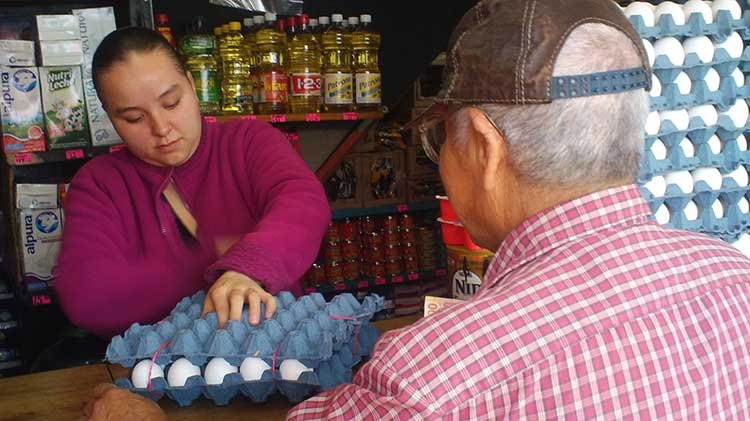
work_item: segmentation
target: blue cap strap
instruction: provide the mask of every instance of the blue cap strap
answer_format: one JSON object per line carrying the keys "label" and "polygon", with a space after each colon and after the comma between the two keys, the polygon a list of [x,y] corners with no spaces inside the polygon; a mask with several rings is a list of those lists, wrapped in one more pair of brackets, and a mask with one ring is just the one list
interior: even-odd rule
{"label": "blue cap strap", "polygon": [[580,75],[552,77],[552,100],[618,93],[638,89],[650,89],[650,81],[647,76],[647,72],[642,68],[634,68],[632,69],[620,70]]}

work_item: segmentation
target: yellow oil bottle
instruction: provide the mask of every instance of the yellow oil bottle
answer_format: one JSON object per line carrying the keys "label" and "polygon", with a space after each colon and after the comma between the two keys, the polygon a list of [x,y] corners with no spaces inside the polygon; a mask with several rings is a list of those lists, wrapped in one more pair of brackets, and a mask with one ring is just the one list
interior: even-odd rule
{"label": "yellow oil bottle", "polygon": [[265,13],[266,25],[257,32],[255,41],[257,53],[257,59],[259,82],[257,109],[259,114],[279,114],[287,112],[288,100],[287,96],[288,86],[288,73],[285,67],[285,58],[287,43],[287,38],[285,33],[277,27],[276,15],[272,13]]}
{"label": "yellow oil bottle", "polygon": [[351,35],[343,26],[343,15],[334,13],[331,17],[331,25],[323,34],[323,61],[324,83],[324,109],[329,112],[344,112],[352,110],[353,102],[353,78],[351,62],[352,51],[351,44]]}
{"label": "yellow oil bottle", "polygon": [[253,114],[252,86],[249,77],[250,71],[250,63],[245,54],[243,43],[244,38],[241,32],[241,22],[230,22],[228,33],[224,35],[225,43],[224,51],[220,51],[222,66],[222,112],[232,114]]}
{"label": "yellow oil bottle", "polygon": [[368,110],[373,111],[379,109],[382,101],[381,86],[381,75],[379,63],[380,35],[371,28],[372,19],[370,15],[365,14],[360,16],[359,25],[352,35],[352,41],[354,60],[353,68],[355,87],[355,104],[358,110]]}
{"label": "yellow oil bottle", "polygon": [[311,19],[304,14],[298,18],[293,17],[288,19],[288,25],[297,21],[296,28],[291,33],[288,50],[289,54],[290,107],[291,113],[314,113],[319,112],[321,103],[321,64],[318,40],[315,36],[309,24]]}
{"label": "yellow oil bottle", "polygon": [[193,78],[201,112],[205,114],[217,114],[220,109],[219,78],[219,67],[214,54],[216,47],[216,39],[205,30],[203,17],[197,17],[188,34],[180,40],[180,49],[186,61],[186,65]]}

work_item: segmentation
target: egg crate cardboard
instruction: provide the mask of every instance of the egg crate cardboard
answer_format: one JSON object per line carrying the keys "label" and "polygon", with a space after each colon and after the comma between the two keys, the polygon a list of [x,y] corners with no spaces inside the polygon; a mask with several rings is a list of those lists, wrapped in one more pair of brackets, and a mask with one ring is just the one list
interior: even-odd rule
{"label": "egg crate cardboard", "polygon": [[[726,236],[731,237],[750,227],[750,214],[744,214],[740,211],[738,203],[742,197],[750,198],[750,187],[739,187],[732,178],[724,178],[721,190],[714,190],[704,181],[695,182],[694,191],[690,193],[683,193],[679,187],[673,184],[668,185],[665,195],[661,197],[656,197],[643,186],[640,191],[648,203],[653,215],[663,205],[667,206],[671,214],[670,220],[667,226],[719,236]],[[690,201],[694,201],[698,208],[698,218],[692,221],[687,219],[684,212],[685,207]],[[717,218],[711,208],[716,200],[721,200],[724,204],[726,210],[722,218]]]}
{"label": "egg crate cardboard", "polygon": [[[746,99],[750,98],[750,85],[746,84],[741,87],[737,86],[733,76],[721,77],[719,89],[713,92],[709,90],[709,88],[704,80],[692,81],[691,93],[685,94],[681,93],[677,84],[673,83],[663,85],[662,90],[662,95],[657,97],[650,97],[650,111],[674,110],[688,108],[700,105],[704,105],[708,104],[717,106],[720,111],[725,111],[735,104],[737,99]],[[750,51],[748,53],[750,57]]]}
{"label": "egg crate cardboard", "polygon": [[729,77],[736,68],[742,63],[750,62],[750,49],[746,47],[739,57],[733,58],[729,54],[724,48],[715,49],[712,61],[703,63],[697,54],[692,52],[687,54],[682,65],[672,63],[667,55],[659,55],[655,57],[655,61],[652,67],[654,73],[662,84],[668,84],[674,82],[677,77],[681,72],[685,72],[693,82],[702,80],[711,68],[714,68],[721,77]]}
{"label": "egg crate cardboard", "polygon": [[631,16],[629,20],[641,37],[652,40],[667,37],[692,37],[704,35],[713,37],[721,42],[727,38],[733,31],[739,31],[745,40],[749,36],[748,29],[750,26],[750,13],[746,11],[740,19],[733,19],[730,12],[725,10],[720,10],[716,15],[713,23],[707,23],[701,13],[693,13],[686,17],[686,23],[683,25],[676,25],[671,15],[663,15],[653,27],[647,27],[644,22],[641,16]]}
{"label": "egg crate cardboard", "polygon": [[[282,292],[276,297],[277,310],[272,319],[264,320],[262,316],[259,326],[250,326],[246,307],[240,321],[228,321],[225,329],[218,329],[218,321],[215,313],[208,313],[204,319],[199,318],[205,293],[201,292],[189,298],[183,299],[165,320],[154,325],[133,324],[123,335],[114,337],[108,346],[106,356],[109,362],[131,367],[138,361],[155,357],[156,364],[164,365],[184,356],[193,364],[201,366],[214,357],[224,357],[231,365],[239,365],[244,358],[252,356],[268,361],[292,358],[311,362],[329,359],[333,353],[349,342],[359,325],[370,320],[375,313],[383,308],[384,299],[376,295],[366,296],[361,304],[350,294],[340,294],[327,303],[320,293],[303,296],[297,301],[289,292]],[[360,341],[370,339],[359,334]],[[261,316],[265,312],[262,305]],[[366,351],[366,346],[359,349]]]}

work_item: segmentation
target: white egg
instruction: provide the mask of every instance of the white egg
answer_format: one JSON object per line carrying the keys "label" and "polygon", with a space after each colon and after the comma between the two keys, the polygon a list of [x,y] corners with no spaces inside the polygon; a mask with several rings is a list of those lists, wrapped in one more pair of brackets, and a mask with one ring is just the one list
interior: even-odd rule
{"label": "white egg", "polygon": [[665,225],[669,223],[671,216],[671,214],[668,208],[663,203],[657,210],[655,214],[654,215],[657,222],[662,225]]}
{"label": "white egg", "polygon": [[661,83],[658,78],[654,75],[652,75],[652,84],[651,89],[649,93],[651,97],[657,97],[661,96],[662,92],[662,87]]}
{"label": "white egg", "polygon": [[748,173],[744,166],[740,165],[739,167],[725,176],[726,177],[732,178],[739,187],[747,187],[750,180],[749,179]]}
{"label": "white egg", "polygon": [[732,32],[732,34],[724,41],[720,43],[714,42],[714,49],[724,48],[729,55],[732,59],[740,58],[742,54],[744,47],[743,41],[740,35],[736,32]]}
{"label": "white egg", "polygon": [[738,240],[733,243],[733,246],[739,250],[743,254],[748,257],[750,257],[750,235],[746,233],[743,233]]}
{"label": "white egg", "polygon": [[300,375],[304,372],[311,372],[314,370],[307,367],[296,359],[291,359],[289,360],[285,360],[281,363],[279,368],[281,375],[282,379],[287,380],[294,381],[298,380]]}
{"label": "white egg", "polygon": [[645,26],[649,27],[653,27],[655,24],[655,20],[654,9],[652,5],[648,3],[644,2],[632,2],[624,9],[624,13],[628,18],[632,16],[640,16],[643,20]]}
{"label": "white egg", "polygon": [[744,197],[742,197],[738,202],[738,207],[741,213],[745,214],[750,213],[750,202]]}
{"label": "white egg", "polygon": [[671,37],[666,37],[656,41],[654,46],[656,57],[663,55],[667,56],[672,64],[676,66],[681,66],[684,64],[685,54],[682,44],[677,38]]}
{"label": "white egg", "polygon": [[184,387],[188,378],[201,375],[200,368],[192,363],[186,358],[180,358],[171,365],[168,371],[167,376],[168,384],[172,387]]}
{"label": "white egg", "polygon": [[692,87],[692,82],[689,76],[684,72],[680,72],[674,82],[678,87],[679,92],[683,95],[687,95],[691,93]]}
{"label": "white egg", "polygon": [[648,135],[658,135],[659,129],[661,122],[658,111],[654,111],[649,113],[646,121],[645,130]]}
{"label": "white egg", "polygon": [[211,360],[206,366],[204,376],[206,384],[211,385],[221,385],[226,375],[238,372],[238,368],[228,363],[224,358],[216,357]]}
{"label": "white egg", "polygon": [[671,121],[678,130],[682,131],[687,130],[689,126],[689,122],[690,118],[687,110],[683,109],[678,110],[668,110],[660,111],[659,113],[662,124],[667,121]]}
{"label": "white egg", "polygon": [[664,177],[668,187],[671,184],[677,185],[684,194],[693,193],[693,179],[689,171],[685,170],[680,171],[675,171],[667,173]]}
{"label": "white egg", "polygon": [[712,154],[716,155],[720,153],[722,148],[722,144],[721,141],[718,136],[714,135],[709,138],[709,139],[707,143]]}
{"label": "white egg", "polygon": [[717,71],[713,68],[710,68],[704,77],[705,82],[709,91],[711,92],[715,92],[719,90],[721,78]]}
{"label": "white egg", "polygon": [[665,1],[658,4],[654,12],[654,15],[656,23],[659,23],[661,16],[667,15],[671,15],[676,25],[685,25],[685,15],[683,10],[681,6],[673,2],[669,1]]}
{"label": "white egg", "polygon": [[247,357],[242,363],[240,367],[240,372],[242,376],[245,381],[256,381],[260,380],[264,372],[270,369],[272,367],[263,360],[259,358],[251,357]]}
{"label": "white egg", "polygon": [[737,146],[739,151],[743,152],[748,150],[748,144],[747,140],[744,135],[739,135],[736,139]]}
{"label": "white egg", "polygon": [[698,36],[696,37],[688,38],[683,41],[683,47],[686,56],[691,53],[696,54],[702,63],[709,63],[713,60],[714,48],[712,41],[706,36]]}
{"label": "white egg", "polygon": [[666,191],[666,182],[663,176],[655,176],[648,182],[643,185],[654,197],[663,197]]}
{"label": "white egg", "polygon": [[683,5],[683,11],[685,16],[688,21],[691,15],[695,13],[700,13],[706,23],[713,23],[713,12],[710,5],[705,2],[701,0],[690,0]]}
{"label": "white egg", "polygon": [[160,378],[164,376],[163,368],[157,364],[152,364],[152,360],[149,359],[143,360],[134,366],[131,378],[132,383],[135,388],[144,389],[148,387],[149,375],[149,370],[151,370],[150,379]]}
{"label": "white egg", "polygon": [[706,126],[713,126],[717,124],[718,120],[718,113],[715,107],[709,104],[706,104],[693,107],[688,110],[688,114],[690,119],[697,118],[701,118]]}
{"label": "white egg", "polygon": [[725,213],[724,211],[724,207],[720,201],[716,200],[712,205],[712,208],[715,218],[719,219],[723,218]]}
{"label": "white egg", "polygon": [[686,158],[693,158],[695,155],[695,149],[694,145],[690,139],[686,137],[684,138],[683,138],[679,145],[683,153]]}
{"label": "white egg", "polygon": [[733,106],[732,106],[726,111],[721,113],[721,115],[725,115],[729,117],[732,121],[735,127],[738,128],[744,127],[746,125],[750,111],[748,110],[748,106],[744,99],[738,98]]}
{"label": "white egg", "polygon": [[694,221],[698,219],[699,210],[697,204],[693,201],[689,201],[683,210],[685,217],[688,221]]}
{"label": "white egg", "polygon": [[655,51],[653,45],[649,40],[643,39],[642,41],[647,54],[648,59],[651,66],[653,66],[653,65],[655,61]]}
{"label": "white egg", "polygon": [[745,84],[745,76],[743,72],[738,68],[736,68],[731,75],[734,80],[737,87],[740,88],[744,86]]}
{"label": "white egg", "polygon": [[650,150],[656,160],[662,160],[666,159],[667,155],[667,149],[663,142],[657,138],[651,146]]}
{"label": "white egg", "polygon": [[734,0],[714,0],[711,6],[715,18],[720,10],[729,10],[731,15],[733,19],[741,19],[741,9],[738,3]]}
{"label": "white egg", "polygon": [[711,190],[719,190],[721,189],[723,177],[719,169],[711,167],[701,167],[692,171],[691,174],[693,179],[693,183],[696,184],[701,181],[707,183]]}

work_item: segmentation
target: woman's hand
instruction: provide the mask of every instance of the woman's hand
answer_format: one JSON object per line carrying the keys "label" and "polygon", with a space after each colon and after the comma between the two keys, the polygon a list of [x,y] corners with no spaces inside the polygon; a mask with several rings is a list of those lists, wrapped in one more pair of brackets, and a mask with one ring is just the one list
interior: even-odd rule
{"label": "woman's hand", "polygon": [[202,318],[211,311],[216,311],[218,320],[219,328],[223,328],[228,320],[240,320],[244,304],[247,302],[249,306],[248,322],[254,326],[260,323],[260,304],[265,303],[265,318],[270,319],[276,311],[276,302],[275,297],[266,292],[259,283],[241,273],[231,271],[227,271],[217,280],[207,293],[203,307]]}
{"label": "woman's hand", "polygon": [[113,420],[134,421],[166,421],[167,417],[161,409],[155,402],[108,383],[97,385],[93,391],[91,397],[87,400],[83,409],[83,420],[94,421],[109,421]]}

